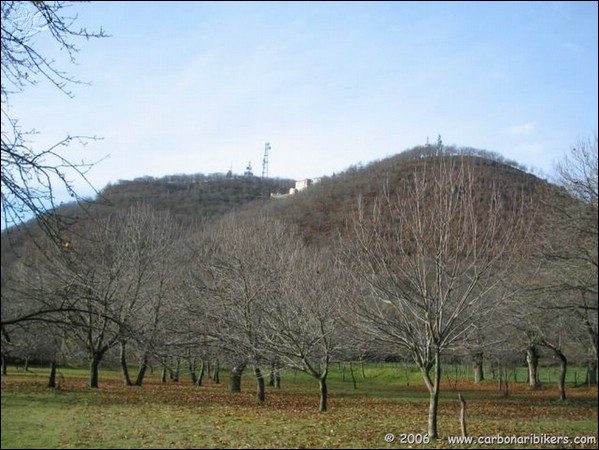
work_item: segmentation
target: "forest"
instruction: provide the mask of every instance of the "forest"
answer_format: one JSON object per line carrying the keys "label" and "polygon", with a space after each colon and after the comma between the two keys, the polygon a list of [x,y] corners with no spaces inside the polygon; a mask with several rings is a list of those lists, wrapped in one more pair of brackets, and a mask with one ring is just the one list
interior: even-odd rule
{"label": "forest", "polygon": [[193,383],[200,386],[226,369],[231,393],[240,391],[242,373],[253,374],[256,403],[265,403],[268,385],[278,386],[285,375],[299,370],[311,378],[319,395],[318,411],[329,410],[328,375],[337,364],[393,361],[414,364],[430,399],[426,423],[429,438],[440,436],[437,422],[443,367],[458,363],[472,366],[473,384],[483,383],[490,373],[507,383],[508,373],[526,366],[529,389],[540,389],[541,371],[553,366],[559,370],[556,398],[567,400],[566,377],[570,365],[586,368],[579,385],[597,384],[597,140],[572,150],[568,163],[560,166],[556,184],[543,180],[486,152],[427,145],[329,177],[302,192],[280,199],[270,199],[270,192],[285,193],[293,181],[241,176],[203,175],[134,180],[107,187],[83,210],[71,204],[56,210],[65,225],[59,240],[48,238],[31,223],[2,233],[2,371],[6,375],[8,363],[48,365],[48,387],[56,386],[57,369],[66,366],[88,366],[88,387],[100,387],[100,367],[120,367],[123,385],[142,386],[149,370],[161,369],[163,383],[188,373]]}

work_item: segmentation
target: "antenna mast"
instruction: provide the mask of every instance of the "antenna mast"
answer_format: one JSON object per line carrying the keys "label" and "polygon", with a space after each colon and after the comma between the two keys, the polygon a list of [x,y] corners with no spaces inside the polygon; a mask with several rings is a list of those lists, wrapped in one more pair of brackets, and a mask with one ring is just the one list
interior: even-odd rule
{"label": "antenna mast", "polygon": [[262,167],[262,178],[267,178],[268,176],[268,156],[270,148],[270,143],[267,142],[265,145],[264,158],[263,156]]}

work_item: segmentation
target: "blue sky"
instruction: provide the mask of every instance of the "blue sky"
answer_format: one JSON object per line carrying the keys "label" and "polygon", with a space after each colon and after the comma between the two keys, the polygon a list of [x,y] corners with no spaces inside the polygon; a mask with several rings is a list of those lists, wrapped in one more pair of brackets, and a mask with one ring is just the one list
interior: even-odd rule
{"label": "blue sky", "polygon": [[74,85],[72,100],[43,81],[12,98],[12,112],[26,129],[36,128],[35,146],[48,145],[69,134],[100,136],[104,139],[82,147],[75,144],[64,151],[68,158],[90,162],[102,159],[88,176],[98,190],[110,182],[147,175],[225,172],[232,166],[234,172],[242,174],[249,160],[259,176],[265,142],[271,143],[269,175],[297,179],[334,174],[352,165],[383,158],[441,136],[444,143],[490,150],[550,174],[554,163],[579,139],[596,132],[598,119],[598,2],[364,2],[93,2],[72,7],[79,15],[76,24],[93,30],[101,27],[112,37],[79,42],[78,65],[70,65],[42,31],[35,36],[37,46],[55,58],[60,68],[93,85]]}

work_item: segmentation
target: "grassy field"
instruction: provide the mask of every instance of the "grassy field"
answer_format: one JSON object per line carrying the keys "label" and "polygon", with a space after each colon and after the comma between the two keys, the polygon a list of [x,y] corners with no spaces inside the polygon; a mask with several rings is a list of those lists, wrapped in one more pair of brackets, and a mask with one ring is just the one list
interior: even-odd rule
{"label": "grassy field", "polygon": [[[464,380],[459,369],[448,369],[444,380],[439,415],[441,441],[419,446],[398,442],[403,432],[408,440],[426,432],[428,396],[417,372],[401,365],[370,365],[365,369],[364,378],[357,365],[354,370],[358,388],[354,390],[349,371],[336,366],[329,377],[330,411],[318,413],[318,386],[314,380],[300,373],[284,373],[281,389],[268,388],[266,405],[257,405],[253,397],[254,383],[249,373],[244,374],[242,393],[233,395],[228,392],[226,374],[219,385],[207,382],[201,387],[192,386],[187,378],[175,383],[160,384],[157,374],[149,377],[142,388],[122,386],[118,371],[102,370],[98,390],[86,388],[86,370],[64,369],[62,387],[58,390],[46,389],[47,369],[34,369],[28,373],[18,372],[13,368],[2,379],[1,448],[8,448],[407,448],[465,448],[464,444],[451,446],[447,437],[459,435],[459,405],[456,392],[462,392],[467,401],[468,432],[472,436],[566,436],[572,439],[577,436],[598,437],[598,388],[569,387],[567,402],[559,402],[555,385],[546,385],[539,391],[529,391],[523,383],[510,383],[508,397],[503,396],[493,380],[476,385]],[[470,445],[469,448],[597,448],[597,444],[576,445],[571,444],[507,445]],[[383,439],[387,433],[392,433],[398,438],[390,444]]]}

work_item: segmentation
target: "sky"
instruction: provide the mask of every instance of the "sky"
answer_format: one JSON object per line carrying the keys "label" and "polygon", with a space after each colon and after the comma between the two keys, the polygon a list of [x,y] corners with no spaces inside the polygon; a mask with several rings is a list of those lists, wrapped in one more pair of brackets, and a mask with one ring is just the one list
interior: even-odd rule
{"label": "sky", "polygon": [[[350,166],[382,159],[441,136],[445,144],[490,150],[549,175],[554,165],[576,142],[598,132],[598,2],[116,2],[76,3],[66,14],[78,15],[74,25],[93,31],[103,28],[110,38],[72,41],[79,47],[76,65],[72,65],[43,28],[32,36],[37,49],[55,59],[56,67],[87,83],[71,86],[74,95],[71,99],[43,80],[11,98],[11,114],[19,119],[22,128],[37,130],[31,144],[43,149],[70,134],[101,137],[84,146],[74,143],[63,151],[71,161],[98,162],[87,175],[94,188],[143,176],[224,172],[243,173],[249,161],[256,175],[261,175],[265,143],[270,143],[268,176],[299,179],[335,174]],[[85,195],[89,188],[81,183],[80,192]]]}

